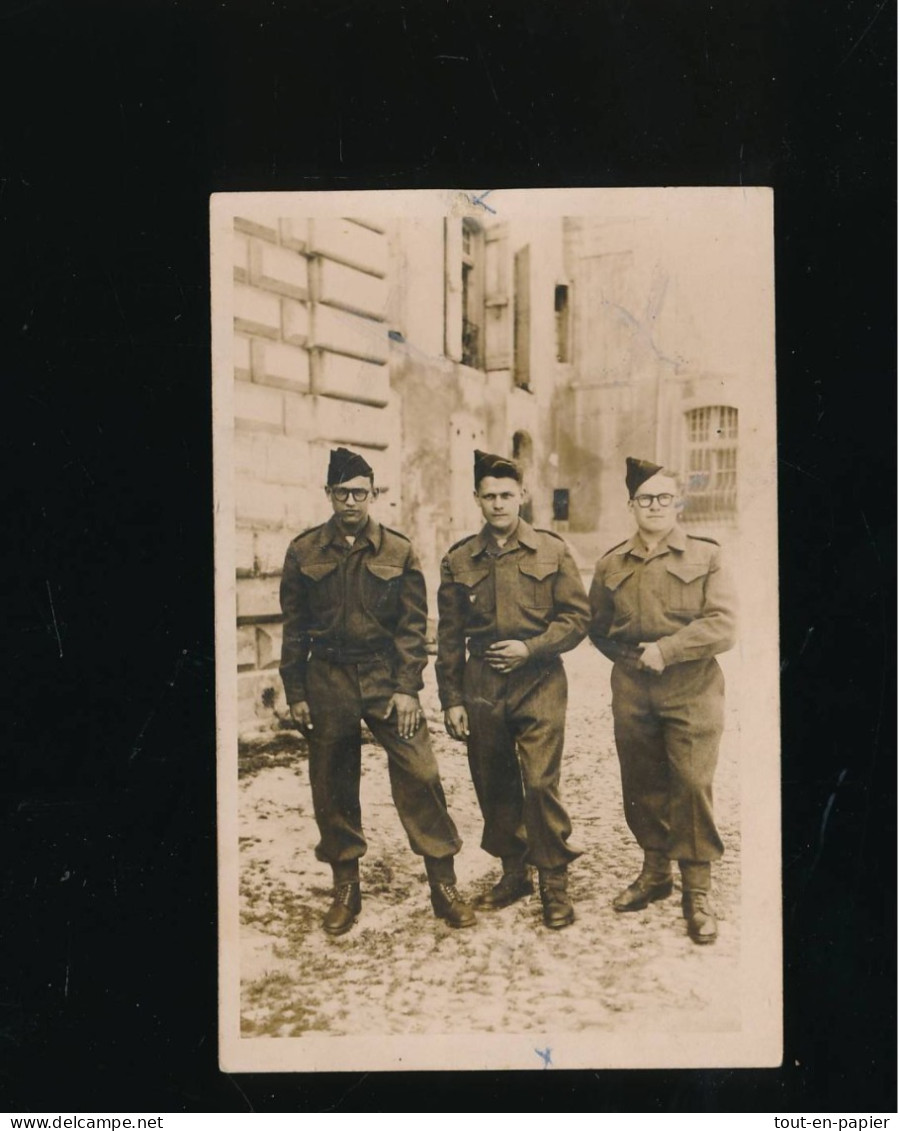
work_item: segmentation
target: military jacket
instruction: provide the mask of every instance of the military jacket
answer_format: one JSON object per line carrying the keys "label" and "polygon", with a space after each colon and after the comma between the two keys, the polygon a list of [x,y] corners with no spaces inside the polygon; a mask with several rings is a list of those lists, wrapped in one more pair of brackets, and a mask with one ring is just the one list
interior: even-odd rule
{"label": "military jacket", "polygon": [[591,619],[589,634],[594,645],[610,659],[636,665],[639,644],[656,642],[667,665],[707,658],[733,647],[736,639],[736,597],[731,577],[722,562],[721,548],[715,541],[688,535],[677,525],[651,552],[646,550],[638,534],[609,551],[597,564],[590,591]]}
{"label": "military jacket", "polygon": [[370,519],[351,546],[333,519],[298,536],[288,545],[280,589],[284,626],[280,672],[289,704],[306,699],[305,672],[311,652],[337,662],[356,663],[382,654],[390,661],[397,691],[414,696],[422,687],[422,672],[426,663],[426,632],[427,602],[425,584],[419,561],[408,538]]}
{"label": "military jacket", "polygon": [[498,547],[487,525],[482,531],[454,545],[442,561],[438,605],[439,610],[437,676],[441,702],[445,709],[463,703],[462,687],[467,638],[471,652],[479,654],[496,641],[517,640],[525,642],[532,659],[551,658],[575,647],[585,637],[590,611],[579,572],[564,541],[553,533],[534,529],[521,518],[505,547]]}

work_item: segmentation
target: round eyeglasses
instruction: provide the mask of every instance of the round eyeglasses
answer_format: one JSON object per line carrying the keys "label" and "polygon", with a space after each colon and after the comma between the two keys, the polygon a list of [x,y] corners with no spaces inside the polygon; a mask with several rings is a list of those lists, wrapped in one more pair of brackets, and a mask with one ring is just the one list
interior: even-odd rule
{"label": "round eyeglasses", "polygon": [[368,489],[364,488],[358,488],[350,489],[343,487],[333,487],[329,489],[333,498],[342,503],[346,502],[351,495],[355,502],[362,502],[368,498],[372,492]]}
{"label": "round eyeglasses", "polygon": [[673,493],[661,493],[656,495],[648,494],[640,494],[634,497],[636,502],[642,509],[647,509],[651,506],[654,499],[659,503],[660,507],[665,508],[671,505],[675,497]]}

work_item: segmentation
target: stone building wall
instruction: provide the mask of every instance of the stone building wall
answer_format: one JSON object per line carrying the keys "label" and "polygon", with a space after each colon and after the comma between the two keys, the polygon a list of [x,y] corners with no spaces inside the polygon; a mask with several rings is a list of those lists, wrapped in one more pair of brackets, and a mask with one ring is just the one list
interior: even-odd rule
{"label": "stone building wall", "polygon": [[[332,511],[323,490],[330,448],[341,443],[364,452],[381,491],[372,516],[410,536],[423,562],[433,623],[440,559],[450,544],[478,528],[482,520],[472,497],[472,451],[478,447],[520,458],[526,464],[533,522],[564,534],[585,567],[632,529],[622,480],[626,454],[683,463],[685,413],[704,405],[738,404],[740,383],[733,374],[712,378],[705,362],[704,304],[710,291],[684,275],[685,249],[666,250],[666,227],[625,216],[585,219],[511,217],[498,220],[431,215],[378,219],[288,218],[270,222],[248,215],[234,219],[234,345],[239,719],[242,732],[271,725],[285,708],[277,668],[282,648],[278,581],[287,545],[297,533],[327,519]],[[568,492],[569,520],[554,518],[554,493]]]}
{"label": "stone building wall", "polygon": [[385,320],[389,245],[382,225],[361,219],[281,219],[274,223],[245,216],[234,219],[233,249],[234,386],[235,428],[234,434],[239,724],[243,732],[273,721],[273,710],[285,710],[277,669],[281,650],[279,579],[287,544],[297,533],[325,519],[331,511],[323,492],[329,448],[342,443],[364,451],[386,492],[381,508],[383,517],[398,496],[396,407],[393,401],[387,364],[389,345]]}

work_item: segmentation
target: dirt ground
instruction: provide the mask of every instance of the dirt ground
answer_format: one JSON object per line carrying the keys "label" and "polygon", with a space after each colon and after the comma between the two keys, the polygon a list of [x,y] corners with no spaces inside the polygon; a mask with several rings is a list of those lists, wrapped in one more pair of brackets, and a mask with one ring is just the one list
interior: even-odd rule
{"label": "dirt ground", "polygon": [[[586,642],[564,658],[570,686],[562,793],[574,824],[571,843],[585,852],[570,870],[570,889],[578,918],[573,926],[558,932],[542,927],[538,894],[501,911],[480,914],[475,928],[454,931],[432,915],[422,861],[411,853],[391,800],[384,751],[370,741],[363,750],[362,805],[369,850],[362,862],[363,913],[353,931],[336,939],[325,935],[318,924],[330,901],[331,870],[313,857],[317,836],[309,791],[305,745],[296,733],[286,731],[266,747],[243,752],[240,791],[242,1036],[290,1037],[312,1032],[331,1035],[574,1032],[589,1030],[722,1031],[740,1028],[737,999],[740,934],[740,867],[738,774],[739,732],[734,709],[729,710],[716,784],[717,817],[727,854],[714,869],[714,893],[721,922],[717,944],[698,948],[686,936],[678,894],[639,913],[615,914],[609,901],[639,870],[641,856],[624,822],[610,708],[609,663]],[[463,747],[445,735],[436,694],[433,665],[429,663],[423,700],[451,811],[465,843],[457,859],[458,887],[470,899],[499,876],[498,863],[480,849],[481,822]],[[727,681],[733,687],[737,674],[732,657],[722,657]]]}

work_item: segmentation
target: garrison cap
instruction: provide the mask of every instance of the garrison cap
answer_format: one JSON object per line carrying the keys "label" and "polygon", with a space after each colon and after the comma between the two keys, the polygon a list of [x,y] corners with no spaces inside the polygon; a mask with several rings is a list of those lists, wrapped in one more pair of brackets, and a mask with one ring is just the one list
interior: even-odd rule
{"label": "garrison cap", "polygon": [[645,482],[661,471],[663,467],[645,460],[627,457],[626,462],[626,484],[630,498],[634,498],[637,489]]}
{"label": "garrison cap", "polygon": [[363,476],[373,478],[373,470],[362,456],[344,447],[331,450],[327,476],[327,486],[334,486],[354,478]]}
{"label": "garrison cap", "polygon": [[509,458],[481,451],[475,449],[474,456],[474,481],[476,489],[482,479],[489,476],[499,478],[512,478],[521,484],[522,478],[522,473],[517,463]]}

